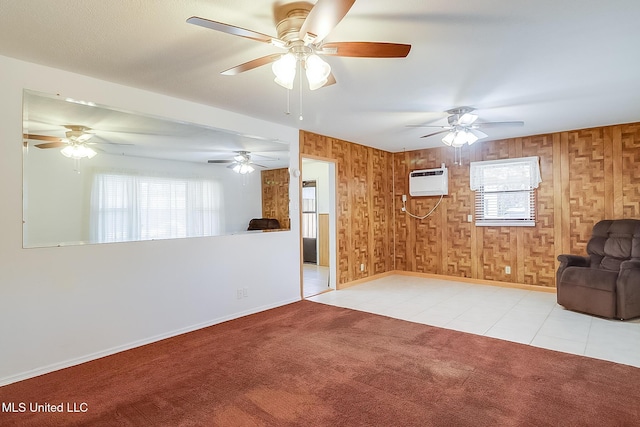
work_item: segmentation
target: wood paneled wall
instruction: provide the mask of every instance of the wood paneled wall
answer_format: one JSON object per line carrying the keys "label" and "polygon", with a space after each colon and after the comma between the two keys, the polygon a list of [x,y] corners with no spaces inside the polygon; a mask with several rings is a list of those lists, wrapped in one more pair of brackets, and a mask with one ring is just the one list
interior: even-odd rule
{"label": "wood paneled wall", "polygon": [[[482,141],[462,149],[462,165],[455,165],[453,148],[444,147],[397,153],[391,153],[301,131],[301,153],[336,160],[338,165],[338,231],[339,283],[344,283],[379,273],[395,270],[422,272],[551,287],[555,286],[556,257],[563,253],[586,254],[586,247],[593,225],[601,219],[640,218],[640,123],[634,123],[495,141]],[[535,227],[477,227],[466,218],[474,213],[474,193],[469,188],[469,162],[517,157],[539,156],[543,181],[537,190],[537,219]],[[424,215],[436,204],[438,197],[409,197],[408,174],[413,170],[439,167],[444,162],[449,169],[449,193],[430,217],[424,220],[413,219],[400,211],[402,194],[408,195],[407,208],[412,213]],[[360,262],[365,262],[368,270],[363,274],[358,271]],[[511,273],[506,275],[505,266],[511,266]]]}
{"label": "wood paneled wall", "polygon": [[[300,155],[335,161],[337,172],[336,190],[337,232],[338,236],[336,244],[338,255],[337,278],[338,286],[350,282],[393,270],[392,245],[393,238],[392,201],[392,154],[381,150],[301,130],[300,135]],[[361,272],[361,263],[366,267]]]}
{"label": "wood paneled wall", "polygon": [[[396,247],[396,269],[482,279],[548,286],[553,286],[555,272],[554,221],[553,139],[551,135],[539,136],[481,143],[462,147],[460,164],[454,164],[454,150],[446,147],[395,154],[395,204],[400,207],[402,194],[407,194],[407,207],[410,212],[422,216],[431,210],[438,201],[438,197],[412,197],[408,195],[408,175],[412,170],[435,168],[445,163],[449,170],[449,195],[444,197],[432,216],[421,221],[398,212],[396,229],[401,232]],[[469,189],[469,165],[471,161],[500,159],[539,155],[543,182],[537,191],[537,223],[535,227],[476,227],[474,223],[468,221],[469,215],[474,215],[475,193]],[[505,274],[505,266],[511,267],[511,274]]]}
{"label": "wood paneled wall", "polygon": [[287,168],[281,168],[279,169],[267,170],[261,171],[262,203],[262,216],[265,218],[274,218],[278,220],[282,229],[290,229],[289,204],[289,173]]}
{"label": "wood paneled wall", "polygon": [[330,267],[330,235],[329,218],[329,214],[318,214],[318,227],[317,231],[318,245],[318,266]]}

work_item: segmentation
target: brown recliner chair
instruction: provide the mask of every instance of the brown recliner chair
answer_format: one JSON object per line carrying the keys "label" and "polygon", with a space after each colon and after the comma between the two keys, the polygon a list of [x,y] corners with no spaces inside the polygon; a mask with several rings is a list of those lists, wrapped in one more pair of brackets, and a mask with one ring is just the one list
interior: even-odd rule
{"label": "brown recliner chair", "polygon": [[556,275],[557,303],[568,309],[608,318],[628,319],[640,316],[640,220],[628,219],[604,220],[597,223],[593,229],[592,236],[587,245],[587,257],[572,255],[561,255],[557,258],[561,263]]}

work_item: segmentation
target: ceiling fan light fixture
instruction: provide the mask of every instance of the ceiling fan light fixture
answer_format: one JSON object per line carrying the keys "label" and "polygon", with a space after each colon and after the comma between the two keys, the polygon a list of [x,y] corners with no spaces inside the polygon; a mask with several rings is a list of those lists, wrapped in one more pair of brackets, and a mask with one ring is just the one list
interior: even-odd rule
{"label": "ceiling fan light fixture", "polygon": [[306,58],[305,63],[306,74],[309,84],[310,90],[315,90],[323,86],[327,83],[331,69],[330,65],[315,54],[311,54]]}
{"label": "ceiling fan light fixture", "polygon": [[466,138],[466,142],[470,145],[471,145],[476,142],[479,138],[473,133],[469,130],[466,130],[465,133]]}
{"label": "ceiling fan light fixture", "polygon": [[456,131],[453,131],[453,130],[446,134],[442,139],[442,142],[446,145],[451,146],[456,136]]}
{"label": "ceiling fan light fixture", "polygon": [[66,146],[61,150],[61,154],[66,157],[78,160],[84,158],[92,159],[96,154],[96,151],[84,144],[71,144]]}
{"label": "ceiling fan light fixture", "polygon": [[250,164],[244,163],[239,163],[234,166],[232,170],[237,173],[242,175],[250,173],[254,171],[255,170]]}
{"label": "ceiling fan light fixture", "polygon": [[293,89],[293,83],[295,78],[297,59],[293,53],[290,52],[283,55],[276,61],[272,65],[272,70],[275,75],[274,81],[278,84],[288,89]]}
{"label": "ceiling fan light fixture", "polygon": [[464,144],[468,142],[468,135],[466,131],[464,130],[459,130],[461,131],[456,131],[455,136],[453,140],[451,145],[454,147],[460,147],[464,145]]}

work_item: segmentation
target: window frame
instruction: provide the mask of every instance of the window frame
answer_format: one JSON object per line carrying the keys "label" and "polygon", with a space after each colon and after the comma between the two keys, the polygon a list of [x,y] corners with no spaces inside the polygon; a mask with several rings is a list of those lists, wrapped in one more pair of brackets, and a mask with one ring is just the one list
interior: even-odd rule
{"label": "window frame", "polygon": [[[208,178],[174,176],[158,174],[140,174],[126,171],[96,170],[93,175],[90,202],[90,242],[95,243],[111,243],[144,240],[158,240],[219,235],[224,223],[223,191],[220,183],[216,180]],[[117,190],[123,195],[116,195]]]}
{"label": "window frame", "polygon": [[[526,226],[531,227],[536,225],[537,202],[536,189],[541,181],[537,156],[475,162],[471,162],[470,169],[470,187],[476,193],[474,198],[475,220],[475,226]],[[523,215],[517,215],[509,209],[524,209]],[[494,213],[488,214],[488,203],[493,203]],[[509,199],[520,198],[519,202],[509,204]]]}

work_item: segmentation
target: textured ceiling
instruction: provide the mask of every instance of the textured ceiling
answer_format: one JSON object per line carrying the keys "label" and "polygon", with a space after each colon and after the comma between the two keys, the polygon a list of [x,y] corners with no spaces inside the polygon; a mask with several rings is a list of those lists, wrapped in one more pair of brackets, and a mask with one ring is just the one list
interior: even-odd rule
{"label": "textured ceiling", "polygon": [[[392,151],[441,145],[440,137],[419,138],[434,130],[409,127],[418,124],[446,124],[445,110],[461,106],[475,106],[480,121],[524,120],[524,127],[487,129],[490,139],[528,135],[595,126],[640,121],[640,56],[637,44],[640,39],[640,1],[539,0],[535,1],[491,0],[484,1],[416,0],[358,0],[326,41],[383,41],[412,44],[411,53],[404,59],[327,58],[338,83],[312,92],[304,88],[301,107],[298,87],[291,92],[289,116],[285,112],[287,105],[286,90],[275,84],[269,65],[235,76],[219,75],[220,71],[261,56],[280,52],[272,46],[187,24],[184,20],[195,15],[276,36],[273,11],[276,2],[259,0],[208,1],[142,0],[1,0],[0,5],[0,54],[207,104],[286,125]],[[302,108],[304,121],[297,120]]]}

